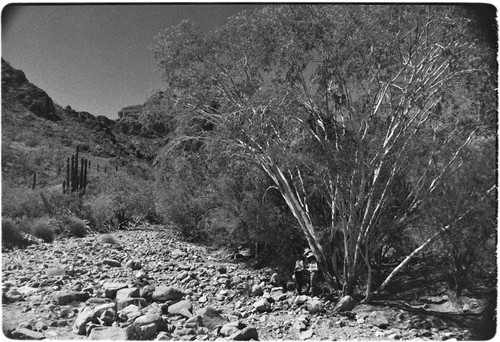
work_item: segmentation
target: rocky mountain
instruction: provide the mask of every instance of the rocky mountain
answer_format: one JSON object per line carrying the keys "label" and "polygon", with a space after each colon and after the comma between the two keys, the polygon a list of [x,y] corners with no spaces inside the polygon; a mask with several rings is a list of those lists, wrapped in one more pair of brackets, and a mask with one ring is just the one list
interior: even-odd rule
{"label": "rocky mountain", "polygon": [[63,107],[55,103],[46,92],[29,82],[23,71],[15,69],[6,61],[2,59],[2,124],[3,132],[2,139],[5,149],[9,148],[10,142],[24,139],[23,137],[29,136],[34,140],[49,142],[51,146],[80,146],[82,150],[96,156],[107,158],[117,158],[123,163],[129,160],[139,160],[152,161],[159,147],[163,145],[163,137],[156,135],[154,137],[142,134],[140,137],[141,126],[137,121],[143,105],[127,107],[120,111],[118,120],[112,120],[104,116],[97,116],[84,111],[76,111],[69,106]]}
{"label": "rocky mountain", "polygon": [[2,105],[14,102],[18,102],[22,106],[38,117],[54,121],[60,120],[60,117],[56,114],[56,110],[53,102],[46,92],[37,87],[28,81],[23,71],[14,69],[14,68],[2,58]]}

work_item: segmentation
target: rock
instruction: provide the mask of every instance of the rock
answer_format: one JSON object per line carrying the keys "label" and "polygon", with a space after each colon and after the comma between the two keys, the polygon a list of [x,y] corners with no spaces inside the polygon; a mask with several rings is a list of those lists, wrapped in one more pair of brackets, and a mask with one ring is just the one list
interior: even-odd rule
{"label": "rock", "polygon": [[[85,335],[86,333],[85,329],[87,323],[93,321],[94,319],[94,310],[89,307],[84,307],[82,311],[81,311],[73,325],[73,332],[79,335]],[[94,321],[97,323],[97,320]]]}
{"label": "rock", "polygon": [[152,300],[154,301],[163,302],[170,300],[180,300],[185,296],[184,292],[176,288],[164,286],[159,286],[157,287],[156,287],[154,292],[152,296]]}
{"label": "rock", "polygon": [[258,284],[256,284],[252,286],[251,292],[251,296],[262,296],[263,294],[264,293],[262,287]]}
{"label": "rock", "polygon": [[387,319],[382,311],[375,311],[371,313],[370,314],[368,318],[369,320],[373,325],[383,329],[387,328],[389,325],[389,323]]}
{"label": "rock", "polygon": [[217,271],[221,274],[226,274],[227,272],[227,267],[223,265],[220,265],[217,269]]}
{"label": "rock", "polygon": [[258,312],[264,312],[271,311],[271,304],[266,297],[254,303],[253,306]]}
{"label": "rock", "polygon": [[313,314],[316,313],[320,313],[325,311],[323,303],[318,299],[312,298],[305,303],[306,304],[306,308],[309,312]]}
{"label": "rock", "polygon": [[87,339],[94,340],[130,340],[135,339],[135,329],[129,327],[125,329],[118,327],[107,327],[97,326],[92,329]]}
{"label": "rock", "polygon": [[88,292],[73,292],[61,291],[57,291],[52,294],[53,301],[59,305],[65,305],[69,304],[74,301],[77,301],[82,302],[87,300],[91,297],[90,296]]}
{"label": "rock", "polygon": [[288,291],[292,291],[296,289],[296,283],[293,281],[288,281],[286,284],[286,290]]}
{"label": "rock", "polygon": [[201,317],[201,321],[203,325],[203,326],[207,327],[210,331],[213,331],[216,327],[221,326],[222,326],[227,323],[226,318],[222,317],[219,311],[210,306],[208,306],[201,309],[197,310],[196,315],[197,316]]}
{"label": "rock", "polygon": [[150,323],[150,324],[143,325],[136,327],[135,331],[137,339],[142,340],[149,340],[153,339],[156,335],[158,330],[158,326],[154,323]]}
{"label": "rock", "polygon": [[347,295],[342,298],[335,307],[334,310],[337,311],[349,311],[353,310],[356,305],[356,303],[354,299],[351,296]]}
{"label": "rock", "polygon": [[101,261],[103,264],[108,265],[112,267],[120,267],[122,266],[120,262],[116,260],[112,259],[105,259]]}
{"label": "rock", "polygon": [[296,335],[298,336],[299,335],[301,331],[306,330],[307,327],[303,321],[299,320],[298,320],[294,322],[291,328],[292,332]]}
{"label": "rock", "polygon": [[185,271],[181,272],[176,276],[176,279],[180,280],[184,280],[183,279],[189,276],[189,272]]}
{"label": "rock", "polygon": [[21,295],[28,296],[33,294],[37,292],[38,290],[39,289],[27,286],[22,286],[17,289],[17,292],[21,294]]}
{"label": "rock", "polygon": [[224,325],[220,330],[219,334],[222,336],[226,337],[230,336],[239,331],[245,328],[246,326],[245,324],[239,321],[234,321],[236,322],[231,322]]}
{"label": "rock", "polygon": [[135,259],[136,260],[130,260],[126,263],[126,267],[129,268],[133,270],[140,270],[142,268],[142,264],[139,260]]}
{"label": "rock", "polygon": [[173,337],[170,333],[162,331],[163,332],[159,332],[154,340],[156,341],[160,341],[164,340],[168,341],[173,339]]}
{"label": "rock", "polygon": [[169,306],[167,310],[169,314],[181,315],[187,318],[193,317],[192,316],[191,312],[192,308],[192,305],[190,300],[182,300],[178,302]]}
{"label": "rock", "polygon": [[3,300],[4,298],[5,302],[9,302],[24,301],[24,297],[23,296],[17,289],[11,288],[3,295]]}
{"label": "rock", "polygon": [[103,288],[105,292],[105,297],[112,299],[116,298],[116,294],[119,290],[123,289],[128,288],[128,284],[124,283],[117,283],[107,282],[103,284]]}
{"label": "rock", "polygon": [[147,285],[140,289],[140,297],[144,298],[147,300],[152,300],[152,296],[154,292],[155,288],[151,285]]}
{"label": "rock", "polygon": [[121,289],[116,292],[116,301],[119,301],[124,300],[130,298],[136,298],[140,296],[140,292],[139,288],[135,287],[131,287],[133,288],[125,288]]}
{"label": "rock", "polygon": [[105,311],[110,310],[114,310],[115,308],[115,303],[112,302],[110,303],[103,304],[98,306],[93,309],[94,315],[96,317],[97,317],[103,314]]}
{"label": "rock", "polygon": [[300,340],[304,340],[311,339],[314,333],[312,329],[308,329],[300,333],[299,338]]}
{"label": "rock", "polygon": [[140,308],[136,305],[129,305],[118,312],[118,317],[119,317],[121,321],[135,320],[137,317],[141,316]]}
{"label": "rock", "polygon": [[164,324],[163,318],[162,318],[160,314],[146,314],[135,319],[134,324],[135,325],[137,326],[146,325],[153,323],[163,328]]}
{"label": "rock", "polygon": [[179,249],[176,249],[171,252],[171,257],[175,259],[182,257],[183,257],[187,254],[185,253]]}
{"label": "rock", "polygon": [[24,328],[17,328],[11,332],[11,335],[13,339],[27,340],[40,340],[45,339],[45,335],[43,333]]}
{"label": "rock", "polygon": [[301,305],[307,302],[311,297],[310,297],[306,295],[300,295],[296,297],[295,298],[293,303],[297,305]]}
{"label": "rock", "polygon": [[258,340],[258,333],[255,327],[247,327],[237,332],[236,332],[227,339],[232,340],[237,340],[248,341],[253,339],[254,340]]}
{"label": "rock", "polygon": [[135,305],[141,308],[143,308],[147,306],[147,302],[146,299],[142,298],[129,298],[127,299],[118,301],[116,304],[117,304],[117,309],[118,311],[121,310],[130,305]]}
{"label": "rock", "polygon": [[113,322],[114,322],[116,317],[116,313],[114,309],[108,309],[101,313],[101,314],[98,319],[101,324],[107,326],[111,326]]}
{"label": "rock", "polygon": [[49,277],[51,277],[62,276],[66,274],[66,270],[63,268],[58,267],[54,268],[50,268],[45,271],[45,275]]}

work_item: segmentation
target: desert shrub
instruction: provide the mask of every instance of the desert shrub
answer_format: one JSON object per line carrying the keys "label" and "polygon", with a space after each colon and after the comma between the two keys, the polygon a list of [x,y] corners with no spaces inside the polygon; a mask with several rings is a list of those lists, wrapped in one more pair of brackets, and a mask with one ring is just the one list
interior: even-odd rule
{"label": "desert shrub", "polygon": [[40,145],[42,141],[42,138],[38,135],[34,133],[30,134],[25,134],[24,138],[24,142],[27,147],[35,147]]}
{"label": "desert shrub", "polygon": [[72,216],[65,218],[64,222],[70,235],[78,237],[83,237],[87,235],[87,227],[84,221],[76,217]]}
{"label": "desert shrub", "polygon": [[105,231],[110,224],[113,216],[113,201],[111,195],[107,194],[102,194],[95,197],[88,198],[86,201],[87,205],[90,207],[91,217],[90,216],[91,225],[98,231]]}
{"label": "desert shrub", "polygon": [[117,237],[111,234],[105,234],[101,236],[101,242],[103,243],[116,244],[120,244],[120,242]]}
{"label": "desert shrub", "polygon": [[2,189],[2,212],[4,216],[8,216],[14,219],[21,218],[36,218],[45,215],[46,209],[40,196],[38,191],[33,191],[26,187],[14,187],[4,186]]}
{"label": "desert shrub", "polygon": [[[172,198],[161,197],[159,206],[165,220],[173,224],[173,229],[183,238],[189,241],[197,242],[210,240],[214,241],[226,241],[227,231],[223,230],[220,226],[209,225],[204,219],[206,215],[213,207],[213,202],[206,197],[201,196],[199,197],[194,196],[190,197],[184,196],[176,198],[171,192]],[[218,236],[222,240],[217,240]]]}
{"label": "desert shrub", "polygon": [[30,230],[31,234],[38,238],[42,239],[45,242],[50,242],[54,241],[55,237],[55,231],[53,223],[48,218],[44,217],[45,218],[39,218],[34,220],[30,222]]}
{"label": "desert shrub", "polygon": [[11,218],[2,218],[2,245],[8,248],[16,246],[24,246],[27,242],[23,237],[21,232],[14,222]]}

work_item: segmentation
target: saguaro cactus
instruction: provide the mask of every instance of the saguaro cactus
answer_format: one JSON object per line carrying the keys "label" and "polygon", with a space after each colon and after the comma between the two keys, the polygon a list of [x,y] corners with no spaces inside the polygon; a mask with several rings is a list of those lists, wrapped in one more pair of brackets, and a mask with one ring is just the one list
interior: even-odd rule
{"label": "saguaro cactus", "polygon": [[70,192],[78,192],[83,195],[85,192],[88,181],[87,177],[88,171],[88,165],[90,164],[87,159],[81,157],[80,166],[79,163],[79,149],[77,145],[75,155],[72,155],[71,158],[67,157],[66,179],[63,183],[63,193]]}
{"label": "saguaro cactus", "polygon": [[33,175],[33,178],[32,189],[33,191],[36,187],[36,171]]}

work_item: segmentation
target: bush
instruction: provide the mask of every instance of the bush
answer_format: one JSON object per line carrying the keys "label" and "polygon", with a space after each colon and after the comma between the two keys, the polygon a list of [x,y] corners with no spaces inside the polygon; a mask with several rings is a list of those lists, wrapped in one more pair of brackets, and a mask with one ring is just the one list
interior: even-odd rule
{"label": "bush", "polygon": [[6,186],[2,188],[2,215],[10,217],[14,219],[24,217],[30,219],[40,217],[46,214],[46,208],[40,196],[38,191],[33,191],[25,187],[8,187]]}
{"label": "bush", "polygon": [[110,234],[105,234],[101,237],[101,243],[118,244],[119,246],[120,242],[114,235]]}
{"label": "bush", "polygon": [[76,217],[72,216],[65,218],[65,222],[68,231],[71,236],[82,237],[86,236],[87,234],[87,227],[84,221]]}
{"label": "bush", "polygon": [[88,199],[86,203],[90,208],[91,216],[90,221],[94,228],[98,231],[105,231],[110,224],[113,217],[113,202],[112,197],[108,194],[102,194],[98,196]]}
{"label": "bush", "polygon": [[8,248],[16,246],[22,246],[28,243],[23,237],[21,232],[12,219],[8,218],[2,218],[2,244]]}
{"label": "bush", "polygon": [[157,217],[154,194],[153,184],[149,181],[130,176],[128,173],[120,171],[114,174],[110,177],[98,183],[94,183],[89,189],[88,194],[96,193],[96,197],[92,197],[86,196],[86,205],[90,206],[91,215],[91,221],[99,231],[105,230],[109,225],[113,225],[115,229],[123,227],[137,218],[141,220],[148,218],[156,219]]}
{"label": "bush", "polygon": [[42,239],[45,242],[49,243],[54,241],[55,237],[55,232],[53,226],[53,222],[46,218],[40,218],[32,221],[30,228],[31,234],[38,238]]}

